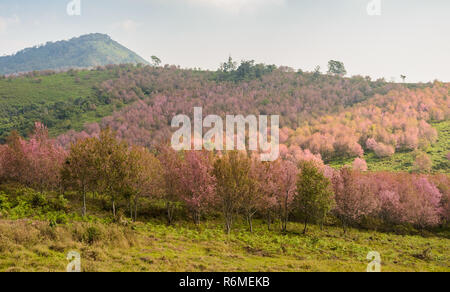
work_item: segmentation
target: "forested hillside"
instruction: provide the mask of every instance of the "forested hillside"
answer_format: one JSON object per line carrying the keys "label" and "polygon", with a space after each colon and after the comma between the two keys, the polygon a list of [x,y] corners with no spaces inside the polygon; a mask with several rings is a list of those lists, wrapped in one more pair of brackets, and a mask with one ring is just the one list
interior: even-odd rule
{"label": "forested hillside", "polygon": [[[150,146],[168,137],[170,121],[177,113],[185,113],[191,116],[194,106],[202,106],[205,115],[212,114],[223,116],[227,114],[279,114],[281,126],[295,129],[299,124],[324,114],[338,112],[349,106],[367,99],[378,93],[384,94],[399,86],[380,80],[373,82],[361,77],[346,79],[340,77],[310,73],[298,73],[288,68],[276,68],[259,70],[260,66],[255,65],[241,74],[237,73],[211,72],[188,70],[181,70],[176,67],[157,68],[153,67],[145,67],[121,70],[119,78],[103,82],[99,87],[100,94],[110,99],[117,99],[125,103],[136,102],[132,105],[103,120],[100,126],[109,126],[119,131],[119,135],[133,143],[138,139],[143,146]],[[231,80],[223,80],[223,76],[229,74],[233,76]],[[251,70],[263,73],[257,74]]]}
{"label": "forested hillside", "polygon": [[43,71],[25,74],[19,77],[0,78],[0,141],[4,142],[9,133],[14,129],[26,137],[34,126],[34,121],[40,121],[48,126],[52,135],[57,135],[71,129],[82,130],[85,123],[99,121],[102,117],[112,114],[114,108],[110,101],[101,98],[96,89],[95,85],[115,77],[115,72],[110,70],[78,71],[73,70],[63,73],[57,73],[50,71]]}
{"label": "forested hillside", "polygon": [[4,141],[11,130],[18,130],[21,135],[26,135],[31,131],[35,121],[40,121],[48,127],[52,136],[58,136],[59,144],[66,147],[81,137],[98,136],[101,128],[110,127],[117,132],[118,136],[132,143],[150,148],[170,138],[170,121],[177,114],[184,113],[192,116],[194,106],[202,106],[204,115],[215,114],[222,116],[229,114],[280,114],[282,154],[305,150],[318,155],[327,163],[338,166],[350,163],[357,157],[366,158],[371,169],[413,170],[416,158],[424,153],[432,160],[434,171],[448,171],[447,142],[449,111],[449,85],[444,83],[424,84],[398,84],[361,77],[344,78],[336,75],[297,71],[290,68],[243,62],[240,66],[226,67],[226,62],[217,72],[181,69],[174,66],[158,67],[125,65],[101,67],[90,70],[72,70],[63,73],[41,72],[0,79],[0,136]]}
{"label": "forested hillside", "polygon": [[60,70],[72,68],[84,68],[114,64],[130,63],[139,64],[148,64],[148,62],[130,50],[116,42],[106,35],[97,33],[97,34],[84,35],[77,38],[73,38],[67,41],[49,42],[43,45],[25,49],[11,56],[0,57],[0,74],[11,74],[25,72],[45,70]]}

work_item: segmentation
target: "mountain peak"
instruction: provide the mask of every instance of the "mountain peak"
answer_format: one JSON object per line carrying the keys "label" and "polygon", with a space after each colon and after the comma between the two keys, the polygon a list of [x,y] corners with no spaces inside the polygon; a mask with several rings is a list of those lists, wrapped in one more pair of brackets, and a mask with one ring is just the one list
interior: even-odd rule
{"label": "mountain peak", "polygon": [[149,64],[149,63],[132,51],[115,41],[109,35],[98,33],[92,33],[73,38],[69,40],[65,40],[54,42],[48,42],[44,45],[24,49],[11,56],[0,57],[0,74],[10,74],[33,71],[46,70],[61,70],[73,68],[85,68],[112,64],[135,63]]}
{"label": "mountain peak", "polygon": [[110,35],[99,33],[92,33],[88,34],[82,35],[78,37],[71,38],[70,41],[75,40],[104,40],[108,41],[113,39],[109,36]]}

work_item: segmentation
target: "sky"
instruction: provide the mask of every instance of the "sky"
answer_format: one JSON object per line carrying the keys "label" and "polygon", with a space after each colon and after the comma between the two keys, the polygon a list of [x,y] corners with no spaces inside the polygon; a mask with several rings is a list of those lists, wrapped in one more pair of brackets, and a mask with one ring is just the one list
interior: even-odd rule
{"label": "sky", "polygon": [[148,60],[155,54],[166,64],[174,64],[186,68],[199,68],[215,70],[230,55],[236,60],[253,60],[263,63],[287,66],[311,72],[318,64],[325,73],[329,59],[343,61],[349,74],[400,81],[400,75],[406,75],[409,82],[426,82],[436,80],[450,82],[450,0],[76,0],[81,2],[80,15],[69,15],[67,7],[73,0],[0,0],[0,56],[14,53],[24,48],[51,41],[63,40],[89,33],[105,33]]}

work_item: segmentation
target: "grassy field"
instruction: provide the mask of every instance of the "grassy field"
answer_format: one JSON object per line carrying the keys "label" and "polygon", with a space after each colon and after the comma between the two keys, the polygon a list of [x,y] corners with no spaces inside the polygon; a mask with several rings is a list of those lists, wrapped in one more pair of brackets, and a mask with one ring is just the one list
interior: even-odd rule
{"label": "grassy field", "polygon": [[[389,232],[378,232],[386,230],[384,226],[371,222],[364,223],[373,230],[351,229],[344,235],[339,222],[330,217],[323,229],[315,225],[309,225],[307,235],[302,235],[303,225],[299,223],[288,223],[288,233],[282,233],[278,222],[273,223],[271,232],[261,220],[256,220],[253,233],[249,233],[247,224],[239,218],[230,236],[226,235],[220,217],[213,216],[199,226],[179,218],[188,218],[181,208],[177,210],[175,223],[171,226],[166,226],[164,204],[143,199],[139,218],[141,222],[133,223],[126,219],[113,223],[107,198],[92,194],[88,196],[88,217],[84,219],[80,216],[82,204],[79,196],[67,193],[63,199],[56,193],[39,194],[32,190],[14,185],[0,185],[0,271],[64,271],[68,263],[66,256],[69,251],[80,252],[83,271],[238,271],[365,271],[369,262],[366,258],[369,251],[377,251],[381,254],[383,271],[450,271],[450,232],[448,228],[422,232],[406,226],[393,226]],[[126,218],[127,202],[121,202],[118,218]]]}
{"label": "grassy field", "polygon": [[[438,130],[438,141],[427,149],[426,153],[431,157],[433,164],[433,171],[441,173],[450,173],[450,162],[446,157],[450,150],[450,121],[446,121],[444,122],[431,124]],[[415,158],[414,156],[414,152],[408,151],[410,152],[401,152],[395,153],[391,158],[379,158],[372,152],[365,154],[364,158],[367,163],[369,171],[412,171]],[[339,168],[345,165],[351,165],[354,159],[336,159],[329,164],[333,167]]]}
{"label": "grassy field", "polygon": [[292,271],[344,271],[365,272],[369,262],[366,258],[369,251],[378,251],[382,256],[382,271],[439,271],[450,272],[450,239],[442,237],[405,236],[390,234],[352,230],[344,236],[341,229],[336,227],[327,227],[323,230],[316,226],[311,227],[309,234],[301,235],[302,226],[295,224],[289,224],[290,233],[285,234],[275,231],[267,231],[266,225],[258,224],[254,233],[250,234],[244,225],[239,225],[230,236],[225,235],[221,224],[217,223],[204,224],[199,227],[184,222],[170,227],[158,222],[132,224],[127,226],[101,223],[73,223],[62,226],[52,227],[46,222],[27,220],[10,221],[0,220],[0,271],[64,271],[67,265],[66,254],[70,251],[78,251],[81,255],[82,271]]}

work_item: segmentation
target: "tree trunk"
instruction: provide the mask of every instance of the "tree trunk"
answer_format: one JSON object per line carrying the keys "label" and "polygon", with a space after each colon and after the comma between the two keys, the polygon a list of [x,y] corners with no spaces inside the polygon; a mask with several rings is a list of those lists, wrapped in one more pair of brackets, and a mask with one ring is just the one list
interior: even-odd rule
{"label": "tree trunk", "polygon": [[288,212],[288,193],[286,193],[284,204],[283,221],[283,226],[282,231],[285,232],[287,231]]}
{"label": "tree trunk", "polygon": [[87,212],[86,199],[86,188],[87,187],[83,186],[83,203],[82,216],[85,217]]}
{"label": "tree trunk", "polygon": [[193,210],[192,213],[192,217],[195,225],[200,225],[201,217],[201,212],[198,210]]}
{"label": "tree trunk", "polygon": [[174,207],[172,203],[171,202],[167,202],[166,204],[167,208],[167,213],[168,225],[171,225],[173,220]]}
{"label": "tree trunk", "polygon": [[134,209],[134,221],[132,222],[136,222],[137,221],[138,211],[138,198],[136,195],[135,199],[134,204],[135,211]]}
{"label": "tree trunk", "polygon": [[285,215],[283,219],[283,221],[282,225],[283,223],[282,230],[283,232],[287,232],[287,226],[288,218],[286,214]]}
{"label": "tree trunk", "polygon": [[271,219],[270,212],[268,212],[267,217],[268,231],[271,231]]}
{"label": "tree trunk", "polygon": [[112,199],[112,203],[113,217],[116,218],[116,212],[115,201],[116,200]]}
{"label": "tree trunk", "polygon": [[303,235],[304,234],[306,234],[307,230],[307,228],[308,218],[305,218],[304,227]]}
{"label": "tree trunk", "polygon": [[128,204],[128,206],[130,214],[130,218],[133,222],[133,209],[132,202],[132,198],[130,197]]}
{"label": "tree trunk", "polygon": [[248,221],[249,219],[249,222],[250,232],[253,233],[252,216],[250,214]]}
{"label": "tree trunk", "polygon": [[233,215],[225,215],[226,223],[226,231],[229,236],[231,233],[232,218],[231,216]]}

